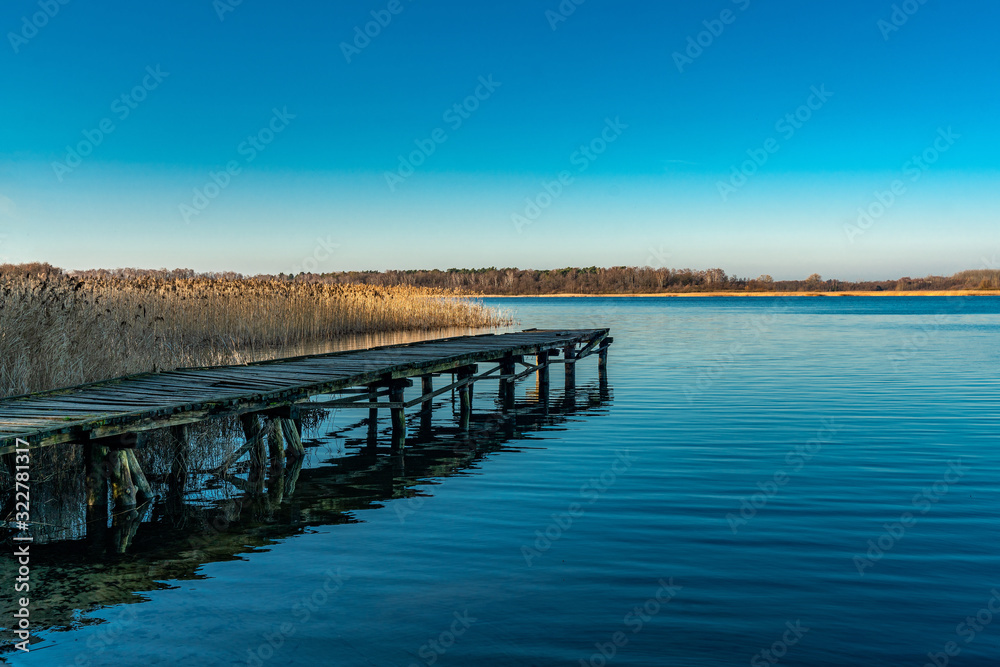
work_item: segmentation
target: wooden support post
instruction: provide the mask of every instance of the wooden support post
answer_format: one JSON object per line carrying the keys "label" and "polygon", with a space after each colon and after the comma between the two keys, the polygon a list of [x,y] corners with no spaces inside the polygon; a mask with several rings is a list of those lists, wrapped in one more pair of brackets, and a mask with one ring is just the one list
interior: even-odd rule
{"label": "wooden support post", "polygon": [[539,368],[536,372],[536,387],[539,403],[547,404],[549,400],[550,378],[549,351],[540,351],[536,356],[536,364]]}
{"label": "wooden support post", "polygon": [[[369,409],[367,443],[369,447],[375,447],[377,442],[377,432],[378,408],[373,407]],[[378,400],[378,390],[376,385],[369,385],[368,399],[370,404],[375,404]]]}
{"label": "wooden support post", "polygon": [[84,454],[86,497],[88,509],[102,510],[106,519],[108,504],[108,473],[107,469],[108,447],[94,442],[85,442],[84,447]]}
{"label": "wooden support post", "polygon": [[[460,412],[459,423],[460,427],[463,431],[467,431],[470,425],[472,404],[472,383],[461,386],[458,390],[459,394]],[[463,367],[457,371],[457,379],[460,381],[472,377],[475,371],[472,367]]]}
{"label": "wooden support post", "polygon": [[[506,411],[514,408],[515,402],[515,383],[512,378],[508,379],[501,378],[500,383],[500,400],[503,411]],[[515,362],[512,356],[507,356],[500,361],[501,375],[515,375]]]}
{"label": "wooden support post", "polygon": [[108,499],[108,447],[94,442],[85,442],[84,447],[84,456],[86,499],[87,505],[86,510],[87,534],[88,541],[101,548],[106,537],[109,504]]}
{"label": "wooden support post", "polygon": [[285,454],[285,449],[282,423],[284,419],[280,417],[271,417],[269,419],[267,440],[269,456],[271,465],[279,467],[283,465]]}
{"label": "wooden support post", "polygon": [[240,421],[243,428],[247,443],[250,447],[250,466],[248,480],[251,492],[262,493],[264,489],[264,469],[266,465],[267,452],[259,419],[258,414],[248,413],[240,416]]}
{"label": "wooden support post", "polygon": [[151,486],[140,466],[133,448],[124,450],[126,456],[128,465],[132,480],[136,488],[137,496],[144,501],[152,500],[154,496]]}
{"label": "wooden support post", "polygon": [[608,374],[607,370],[608,352],[608,345],[604,344],[598,351],[598,366],[599,386],[600,392],[606,392],[608,385]]}
{"label": "wooden support post", "polygon": [[575,369],[576,349],[575,345],[569,345],[564,348],[565,390],[568,398],[570,394],[575,393]]}
{"label": "wooden support post", "polygon": [[120,449],[110,449],[107,457],[111,489],[111,494],[117,510],[134,508],[136,504],[136,490],[129,469],[128,461],[125,451]]}
{"label": "wooden support post", "polygon": [[168,433],[171,440],[173,457],[171,463],[171,470],[168,479],[168,491],[170,496],[179,500],[184,495],[188,472],[189,454],[189,425],[177,425],[169,428]]}
{"label": "wooden support post", "polygon": [[294,419],[281,418],[279,422],[281,428],[287,445],[285,452],[286,458],[290,460],[295,459],[300,459],[304,457],[305,451],[301,439],[300,425]]}
{"label": "wooden support post", "polygon": [[[392,443],[394,447],[400,447],[405,445],[406,433],[406,425],[405,412],[402,407],[394,407],[390,409],[392,425]],[[390,386],[389,401],[393,403],[402,403],[404,400],[404,389],[407,383],[398,381],[394,381]]]}
{"label": "wooden support post", "polygon": [[[426,436],[430,434],[432,423],[433,402],[431,398],[421,403],[420,424],[420,431]],[[427,396],[433,392],[433,378],[430,374],[421,377],[421,390],[423,396]]]}

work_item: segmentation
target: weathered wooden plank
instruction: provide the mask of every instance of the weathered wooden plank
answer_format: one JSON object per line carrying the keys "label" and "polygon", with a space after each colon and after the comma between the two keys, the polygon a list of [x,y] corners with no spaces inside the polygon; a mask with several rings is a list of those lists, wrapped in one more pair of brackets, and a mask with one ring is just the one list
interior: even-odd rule
{"label": "weathered wooden plank", "polygon": [[166,426],[186,424],[212,414],[239,413],[292,404],[322,393],[427,374],[455,372],[475,364],[583,345],[581,357],[600,349],[609,331],[605,329],[555,331],[532,331],[514,334],[488,334],[276,360],[226,367],[188,368],[162,373],[147,373],[58,390],[0,400],[0,453],[13,448],[13,437],[29,438],[32,447],[78,440],[87,431],[91,437],[105,437]]}

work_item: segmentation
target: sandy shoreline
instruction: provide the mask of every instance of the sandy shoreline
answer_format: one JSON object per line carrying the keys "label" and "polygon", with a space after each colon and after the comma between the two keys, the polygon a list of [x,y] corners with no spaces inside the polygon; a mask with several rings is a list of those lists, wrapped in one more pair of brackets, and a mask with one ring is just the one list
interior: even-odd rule
{"label": "sandy shoreline", "polygon": [[676,297],[680,298],[687,297],[867,297],[950,296],[1000,296],[1000,291],[986,290],[946,290],[942,291],[867,291],[845,292],[714,292],[692,293],[669,293],[589,294],[562,293],[530,295],[479,294],[470,296],[485,298],[556,298],[621,297],[644,297],[653,298]]}

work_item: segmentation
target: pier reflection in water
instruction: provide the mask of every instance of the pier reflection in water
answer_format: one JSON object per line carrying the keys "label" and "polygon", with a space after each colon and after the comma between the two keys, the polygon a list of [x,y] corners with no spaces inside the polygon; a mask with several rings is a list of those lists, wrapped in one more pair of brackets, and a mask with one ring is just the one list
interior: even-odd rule
{"label": "pier reflection in water", "polygon": [[[497,383],[476,383],[475,410],[462,411],[458,393],[440,395],[420,413],[412,415],[405,446],[395,445],[390,415],[355,410],[303,409],[299,416],[304,457],[274,460],[260,473],[255,472],[252,452],[238,461],[231,458],[246,445],[245,427],[236,416],[210,420],[187,427],[186,476],[177,480],[177,432],[168,428],[143,435],[136,448],[155,498],[134,508],[111,508],[105,522],[87,511],[86,492],[79,475],[83,446],[64,447],[47,480],[36,481],[32,491],[35,514],[32,577],[38,584],[32,622],[36,631],[68,629],[87,622],[87,612],[111,605],[144,601],[143,592],[176,587],[181,580],[200,578],[199,568],[206,563],[231,560],[318,527],[363,521],[360,510],[383,507],[387,501],[410,499],[396,504],[395,512],[405,514],[421,504],[429,481],[472,472],[492,453],[517,451],[534,431],[557,430],[575,415],[601,413],[612,398],[606,380],[550,392],[538,377],[511,395],[508,387],[496,392]],[[13,607],[10,590],[0,591],[0,604]],[[6,558],[0,564],[6,581],[14,564]],[[268,432],[270,419],[264,417],[260,427]]]}

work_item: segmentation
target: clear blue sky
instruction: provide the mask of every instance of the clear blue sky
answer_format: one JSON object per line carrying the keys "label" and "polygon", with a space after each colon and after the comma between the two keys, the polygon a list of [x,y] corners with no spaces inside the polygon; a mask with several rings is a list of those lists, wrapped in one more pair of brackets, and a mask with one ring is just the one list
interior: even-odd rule
{"label": "clear blue sky", "polygon": [[[0,260],[48,262],[70,268],[136,266],[272,272],[487,266],[645,265],[724,269],[731,274],[795,279],[813,272],[844,278],[915,276],[978,267],[996,254],[1000,186],[1000,55],[996,35],[1000,9],[994,1],[911,0],[894,15],[893,1],[847,0],[836,3],[748,0],[677,2],[518,0],[491,3],[423,0],[265,3],[202,0],[152,4],[8,0],[0,10],[0,75],[5,101],[0,110]],[[859,224],[859,207],[875,215]]]}

